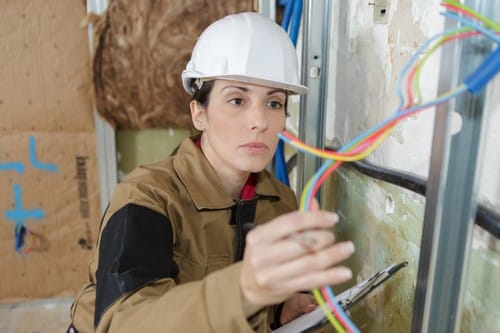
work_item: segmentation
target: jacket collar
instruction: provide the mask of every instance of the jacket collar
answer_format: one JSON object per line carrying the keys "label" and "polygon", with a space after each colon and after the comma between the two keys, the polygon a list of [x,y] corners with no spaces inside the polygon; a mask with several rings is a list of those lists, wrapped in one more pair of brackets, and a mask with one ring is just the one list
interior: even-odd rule
{"label": "jacket collar", "polygon": [[[223,187],[213,168],[204,155],[201,149],[196,146],[194,142],[199,136],[194,136],[184,140],[179,147],[173,159],[173,166],[178,176],[185,187],[197,209],[224,209],[235,205],[235,202]],[[256,174],[256,194],[257,198],[267,198],[273,200],[279,199],[279,191],[272,179],[272,175],[268,171],[264,170]]]}

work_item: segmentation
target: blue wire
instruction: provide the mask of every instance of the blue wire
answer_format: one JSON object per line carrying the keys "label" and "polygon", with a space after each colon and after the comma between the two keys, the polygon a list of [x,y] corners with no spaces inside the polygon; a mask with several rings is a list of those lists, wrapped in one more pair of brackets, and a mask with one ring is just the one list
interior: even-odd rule
{"label": "blue wire", "polygon": [[[434,100],[396,113],[392,116],[385,120],[363,133],[359,135],[343,146],[339,151],[340,152],[346,151],[346,150],[351,148],[357,142],[359,142],[383,127],[399,117],[411,114],[413,112],[442,103],[457,96],[462,93],[467,92],[467,88],[464,84],[458,89],[450,94]],[[333,162],[333,160],[329,160],[324,163],[322,167],[315,173],[314,177],[313,182],[317,182],[320,177]],[[311,199],[311,191],[309,191],[306,196],[306,202],[309,202]],[[326,163],[329,165],[325,167]]]}
{"label": "blue wire", "polygon": [[282,141],[278,141],[278,145],[277,145],[274,157],[274,169],[275,177],[283,183],[288,186],[290,185],[288,174],[288,171],[286,165],[284,150],[284,142]]}
{"label": "blue wire", "polygon": [[348,325],[352,331],[352,332],[356,333],[360,333],[360,331],[356,326],[345,313],[343,309],[339,306],[338,302],[337,302],[334,294],[329,286],[325,287],[327,293],[329,297],[332,301],[332,304],[343,319]]}
{"label": "blue wire", "polygon": [[[467,88],[464,84],[461,87],[452,93],[443,97],[434,100],[405,110],[395,114],[389,118],[368,130],[346,144],[338,151],[342,152],[352,147],[355,143],[364,139],[375,132],[402,115],[407,115],[422,109],[444,102],[457,96],[462,93],[467,92]],[[318,170],[313,177],[313,182],[317,182],[326,169],[332,165],[333,160],[327,160]],[[311,201],[312,186],[311,189],[307,192],[306,197],[306,203]]]}
{"label": "blue wire", "polygon": [[[419,105],[396,114],[392,117],[376,126],[375,128],[379,128],[400,116],[444,102],[455,97],[463,92],[467,91],[467,87],[464,84],[462,87],[451,94],[427,103]],[[356,333],[360,332],[358,328],[353,323],[337,303],[334,293],[329,286],[325,286],[326,291],[338,313],[342,318],[351,328]],[[312,181],[313,183],[317,183],[320,177],[331,167],[335,160],[327,160],[318,170],[314,175]],[[347,150],[347,149],[360,139],[356,139],[352,140],[347,144],[342,147],[339,151],[340,152]],[[311,201],[313,187],[311,187],[306,194],[306,203]],[[359,138],[363,138],[376,131],[373,127],[372,130],[368,131],[364,134],[357,137]],[[281,135],[281,139],[287,139]]]}
{"label": "blue wire", "polygon": [[288,32],[292,11],[294,7],[293,4],[294,4],[294,0],[287,0],[285,4],[285,8],[282,21],[281,26],[284,30]]}
{"label": "blue wire", "polygon": [[500,43],[500,36],[497,36],[493,31],[478,24],[474,21],[462,16],[446,11],[441,13],[442,16],[448,17],[457,21],[467,26],[471,27],[475,30],[482,33],[483,34],[497,43]]}
{"label": "blue wire", "polygon": [[291,19],[290,28],[289,34],[294,46],[296,46],[298,37],[298,33],[300,28],[300,24],[302,13],[303,1],[301,0],[295,0]]}
{"label": "blue wire", "polygon": [[[456,91],[451,94],[411,108],[407,109],[403,111],[398,111],[390,117],[361,134],[356,137],[342,147],[338,152],[343,152],[350,148],[357,142],[362,140],[396,119],[401,116],[405,116],[417,111],[446,101],[457,96],[458,95],[468,90],[467,86],[461,85]],[[289,144],[293,146],[293,142],[282,134],[278,134],[280,139]],[[309,151],[296,147],[296,148],[304,153],[309,155],[316,156],[315,154]],[[322,169],[319,169],[318,172],[319,174]],[[317,182],[317,179],[313,180]],[[310,201],[310,198],[306,199]],[[316,177],[319,178],[320,176]]]}
{"label": "blue wire", "polygon": [[[281,27],[286,31],[287,31],[290,25],[290,30],[289,35],[292,42],[294,46],[296,46],[302,13],[302,0],[288,0],[286,3],[285,11]],[[274,159],[274,169],[275,177],[283,183],[288,186],[290,185],[284,150],[284,142],[279,141],[275,152]]]}
{"label": "blue wire", "polygon": [[[460,29],[452,29],[436,35],[426,41],[422,46],[418,48],[416,52],[405,66],[399,76],[397,86],[400,103],[394,115],[358,136],[342,147],[338,152],[342,152],[350,148],[357,142],[359,142],[391,122],[400,117],[408,115],[412,113],[447,101],[467,91],[468,89],[467,85],[463,84],[455,91],[449,94],[435,100],[403,110],[404,98],[402,92],[402,79],[420,54],[425,50],[432,41],[446,34],[456,31]],[[347,324],[352,328],[355,333],[360,332],[337,303],[334,294],[329,286],[325,286],[326,291],[338,313]],[[443,13],[443,15],[460,20],[461,22],[470,26],[494,40],[498,43],[500,39],[493,35],[486,29],[484,29],[470,20],[464,20],[460,17],[454,17],[448,13]],[[317,171],[314,175],[311,181],[316,184],[319,179],[333,164],[335,160],[327,160]],[[313,187],[310,187],[305,197],[306,203],[311,202],[312,191]],[[289,143],[292,141],[280,134],[280,139]]]}
{"label": "blue wire", "polygon": [[390,117],[373,127],[369,130],[353,139],[340,150],[338,151],[343,151],[350,148],[355,143],[364,139],[368,136],[372,134],[394,120],[403,115],[408,115],[416,111],[438,104],[446,101],[458,95],[467,91],[467,86],[461,85],[458,89],[451,94],[434,100],[423,104],[421,104],[405,110],[398,109],[398,111]]}
{"label": "blue wire", "polygon": [[[420,54],[428,47],[430,43],[443,36],[448,34],[452,34],[458,32],[462,28],[452,28],[454,29],[449,29],[435,35],[428,39],[417,49],[415,53],[406,64],[400,74],[398,78],[397,87],[397,93],[400,102],[398,110],[402,108],[404,104],[404,97],[402,91],[402,78],[405,77],[411,66],[417,59]],[[441,15],[457,20],[462,21],[466,24],[478,31],[498,42],[499,38],[490,30],[479,25],[472,21],[446,11],[441,13]]]}
{"label": "blue wire", "polygon": [[425,41],[415,52],[415,53],[405,65],[400,73],[398,77],[397,86],[397,92],[399,99],[400,103],[397,109],[398,110],[402,109],[404,105],[404,98],[402,90],[402,80],[406,75],[410,68],[420,55],[429,45],[431,43],[437,39],[444,36],[444,35],[454,33],[461,29],[459,28],[454,28],[442,32],[435,35]]}

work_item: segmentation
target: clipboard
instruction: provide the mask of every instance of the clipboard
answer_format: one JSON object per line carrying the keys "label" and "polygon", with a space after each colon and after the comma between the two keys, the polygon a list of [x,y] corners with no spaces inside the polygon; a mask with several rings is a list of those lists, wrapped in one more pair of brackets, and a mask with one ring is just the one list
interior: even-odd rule
{"label": "clipboard", "polygon": [[[408,266],[406,261],[399,264],[393,264],[382,270],[374,274],[369,278],[346,290],[335,297],[341,308],[345,311],[349,309],[355,304],[368,295],[372,291],[392,276],[402,268]],[[271,333],[303,333],[312,332],[316,329],[320,328],[329,323],[322,309],[318,306],[316,309],[309,313],[300,316],[288,323],[275,330]]]}

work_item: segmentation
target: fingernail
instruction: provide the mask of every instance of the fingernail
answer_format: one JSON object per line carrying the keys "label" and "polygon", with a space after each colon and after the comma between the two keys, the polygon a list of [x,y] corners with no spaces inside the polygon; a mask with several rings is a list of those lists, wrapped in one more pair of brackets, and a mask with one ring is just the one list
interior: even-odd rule
{"label": "fingernail", "polygon": [[346,254],[350,254],[354,253],[355,249],[354,243],[352,241],[348,241],[342,246],[341,251],[342,253]]}
{"label": "fingernail", "polygon": [[312,304],[308,304],[310,305],[307,305],[305,312],[308,313],[312,311],[316,308],[316,305]]}
{"label": "fingernail", "polygon": [[327,218],[329,222],[334,223],[338,222],[338,216],[337,214],[333,212],[329,212],[327,215]]}
{"label": "fingernail", "polygon": [[347,279],[351,279],[352,277],[352,272],[351,270],[346,268],[346,269],[340,271],[339,274],[342,278]]}

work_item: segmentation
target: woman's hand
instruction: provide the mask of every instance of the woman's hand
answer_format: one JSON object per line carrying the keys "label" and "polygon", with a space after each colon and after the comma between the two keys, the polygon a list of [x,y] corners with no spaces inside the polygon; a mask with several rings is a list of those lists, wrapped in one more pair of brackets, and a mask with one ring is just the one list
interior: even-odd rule
{"label": "woman's hand", "polygon": [[280,318],[280,324],[283,325],[289,322],[299,316],[303,314],[308,313],[312,311],[316,308],[317,304],[314,296],[310,294],[297,293],[284,302]]}
{"label": "woman's hand", "polygon": [[351,270],[338,264],[350,256],[355,251],[352,242],[343,242],[334,244],[334,237],[331,229],[338,220],[337,214],[324,211],[313,211],[309,212],[293,212],[278,217],[269,222],[250,231],[247,235],[240,280],[243,300],[243,309],[247,317],[252,315],[264,306],[281,303],[296,293],[305,290],[309,290],[326,285],[335,285],[349,280],[352,276]]}

